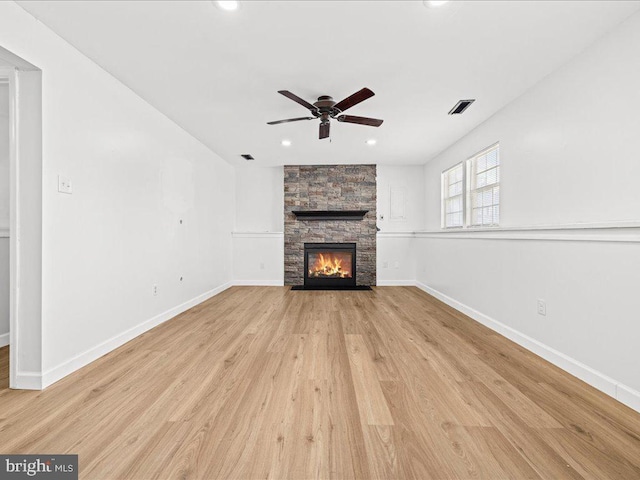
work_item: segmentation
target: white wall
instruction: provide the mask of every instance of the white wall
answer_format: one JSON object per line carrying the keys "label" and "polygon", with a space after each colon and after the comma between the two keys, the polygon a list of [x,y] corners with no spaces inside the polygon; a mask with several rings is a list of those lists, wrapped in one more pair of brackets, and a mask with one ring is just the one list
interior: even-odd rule
{"label": "white wall", "polygon": [[415,254],[415,238],[413,233],[392,233],[378,232],[377,237],[377,249],[376,253],[377,265],[377,286],[415,285],[416,271],[417,260]]}
{"label": "white wall", "polygon": [[424,229],[425,225],[425,181],[423,165],[410,166],[377,165],[377,203],[378,227],[383,232],[411,232]]}
{"label": "white wall", "polygon": [[9,85],[0,83],[0,347],[9,344],[9,236],[9,122]]}
{"label": "white wall", "polygon": [[0,318],[0,348],[9,344],[9,291],[10,287],[9,280],[9,263],[10,259],[9,254],[9,241],[8,234],[0,232]]}
{"label": "white wall", "polygon": [[[250,165],[244,168],[236,168],[236,215],[234,239],[234,283],[245,285],[279,285],[283,283],[283,264],[284,260],[283,237],[277,232],[283,232],[284,174],[282,167],[266,168]],[[377,197],[378,225],[382,230],[377,237],[377,272],[379,285],[402,285],[415,283],[415,259],[412,254],[413,238],[408,232],[424,229],[424,166],[405,166],[377,165]],[[391,205],[392,199],[395,203],[393,211]]]}
{"label": "white wall", "polygon": [[[26,372],[43,375],[43,385],[51,383],[136,335],[227,286],[231,280],[231,235],[234,219],[234,181],[233,168],[12,2],[1,2],[0,7],[0,45],[42,69],[43,119],[43,159],[42,372]],[[72,181],[73,195],[57,193],[58,175],[65,175]],[[152,285],[158,284],[158,296],[153,296]]]}
{"label": "white wall", "polygon": [[284,285],[284,167],[261,167],[253,165],[236,168],[235,175],[236,212],[233,239],[233,277],[235,285]]}
{"label": "white wall", "polygon": [[9,228],[9,133],[9,88],[8,83],[0,83],[0,230]]}
{"label": "white wall", "polygon": [[378,219],[377,224],[380,229],[377,236],[377,285],[411,285],[415,283],[416,273],[416,260],[414,254],[414,240],[412,232],[424,229],[425,223],[425,179],[423,166],[407,166],[377,165],[377,211]]}
{"label": "white wall", "polygon": [[640,128],[640,90],[637,86],[640,75],[640,62],[634,61],[640,50],[640,14],[635,14],[614,32],[589,48],[567,65],[549,76],[532,89],[426,165],[427,229],[440,229],[440,172],[500,140],[501,166],[501,226],[509,226],[638,220],[640,208],[638,189],[640,170],[638,135]]}
{"label": "white wall", "polygon": [[[283,232],[284,173],[282,167],[264,168],[252,166],[236,169],[236,218],[234,238],[234,283],[245,285],[280,285],[283,281],[283,237],[276,232]],[[415,283],[415,260],[412,255],[413,238],[406,233],[424,229],[424,166],[402,166],[378,165],[377,170],[377,196],[378,226],[383,230],[378,234],[377,271],[379,285],[402,285]],[[392,199],[395,203],[393,211],[391,205]]]}
{"label": "white wall", "polygon": [[19,170],[18,175],[11,174],[16,181],[11,183],[11,196],[15,187],[16,211],[10,214],[10,251],[15,252],[10,259],[10,275],[11,307],[17,313],[10,326],[11,343],[10,368],[10,387],[15,388],[42,388],[43,324],[43,275],[43,233],[43,197],[42,72],[35,67],[14,72],[14,86],[10,85],[10,89],[19,92],[16,96],[15,145],[16,159],[11,158],[11,170]]}
{"label": "white wall", "polygon": [[[639,310],[640,266],[640,234],[628,226],[640,225],[638,134],[640,127],[640,62],[631,59],[640,58],[640,14],[636,14],[615,30],[427,164],[425,168],[427,229],[440,229],[440,172],[499,140],[501,153],[501,226],[522,228],[521,232],[501,231],[488,236],[467,232],[423,234],[417,241],[421,257],[417,277],[422,285],[497,328],[503,328],[511,336],[607,392],[640,409],[640,398],[629,392],[640,390]],[[568,225],[589,222],[607,222],[613,228],[601,230],[535,230],[530,225]],[[547,317],[536,315],[536,300],[547,300]]]}
{"label": "white wall", "polygon": [[284,236],[282,232],[235,232],[233,236],[233,280],[235,285],[284,285]]}
{"label": "white wall", "polygon": [[236,210],[235,219],[235,232],[283,232],[284,226],[284,172],[283,167],[260,167],[251,165],[249,166],[236,168],[235,173]]}

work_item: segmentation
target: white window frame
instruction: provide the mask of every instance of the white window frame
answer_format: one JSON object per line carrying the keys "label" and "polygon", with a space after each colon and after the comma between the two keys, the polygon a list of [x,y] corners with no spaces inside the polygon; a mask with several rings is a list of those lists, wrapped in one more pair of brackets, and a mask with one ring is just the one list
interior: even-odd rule
{"label": "white window frame", "polygon": [[[498,211],[498,222],[489,224],[474,224],[472,216],[473,212],[473,206],[472,197],[473,193],[479,190],[487,189],[488,186],[472,188],[476,166],[475,163],[479,157],[485,155],[492,150],[497,150],[497,165],[498,171],[496,183],[492,184],[491,188],[497,187],[500,188],[501,184],[501,166],[500,143],[499,141],[479,151],[465,160],[455,164],[441,172],[441,228],[446,230],[457,229],[471,229],[475,230],[497,228],[499,224],[501,201],[497,203]],[[458,167],[462,167],[462,225],[448,226],[446,224],[447,213],[446,208],[446,202],[450,197],[448,195],[448,176],[449,172]],[[497,206],[492,204],[492,207]]]}
{"label": "white window frame", "polygon": [[[466,203],[466,175],[465,162],[460,162],[441,172],[441,228],[446,229],[460,229],[465,227]],[[460,194],[462,205],[461,211],[462,217],[462,221],[461,225],[448,226],[446,223],[447,215],[446,206],[447,200],[451,198],[448,194],[448,175],[450,171],[460,167],[462,171],[461,190],[461,194]]]}
{"label": "white window frame", "polygon": [[[488,224],[473,222],[473,212],[474,206],[472,196],[475,192],[496,188],[500,189],[500,170],[501,170],[499,142],[496,142],[473,155],[466,160],[465,165],[465,174],[467,179],[466,190],[466,195],[465,226],[468,228],[478,229],[487,228],[494,228],[499,226],[499,221],[500,213],[498,213],[498,221]],[[476,174],[476,166],[478,158],[483,156],[496,149],[497,159],[497,165],[486,171],[497,168],[497,181],[492,184],[479,187],[473,185],[474,177]],[[499,212],[500,208],[500,200],[497,205]],[[497,206],[492,203],[491,207]]]}

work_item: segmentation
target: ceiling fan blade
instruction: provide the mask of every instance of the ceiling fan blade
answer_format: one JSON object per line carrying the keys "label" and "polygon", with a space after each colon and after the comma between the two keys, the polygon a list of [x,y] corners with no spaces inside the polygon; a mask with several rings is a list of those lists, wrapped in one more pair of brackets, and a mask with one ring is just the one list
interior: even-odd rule
{"label": "ceiling fan blade", "polygon": [[375,95],[374,92],[367,88],[364,88],[357,92],[337,103],[334,107],[342,112],[367,99]]}
{"label": "ceiling fan blade", "polygon": [[303,99],[292,93],[286,90],[282,90],[277,92],[288,98],[310,110],[312,112],[316,112],[317,108],[313,105]]}
{"label": "ceiling fan blade", "polygon": [[319,133],[319,139],[321,139],[328,138],[330,133],[330,123],[326,122],[328,123],[322,123],[320,124]]}
{"label": "ceiling fan blade", "polygon": [[268,125],[273,125],[285,123],[298,121],[305,120],[312,120],[316,118],[314,117],[298,117],[300,118],[295,118],[287,119],[276,121],[267,122]]}
{"label": "ceiling fan blade", "polygon": [[341,122],[351,123],[370,126],[379,127],[383,122],[384,120],[365,117],[346,115],[342,115],[338,117],[337,116],[337,120]]}

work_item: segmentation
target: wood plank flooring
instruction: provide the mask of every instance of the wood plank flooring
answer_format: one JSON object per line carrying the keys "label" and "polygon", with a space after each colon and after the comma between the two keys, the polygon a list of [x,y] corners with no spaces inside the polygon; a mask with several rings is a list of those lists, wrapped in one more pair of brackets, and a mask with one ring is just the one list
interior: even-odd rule
{"label": "wood plank flooring", "polygon": [[0,453],[79,453],[81,479],[481,479],[640,479],[640,415],[413,287],[379,287],[371,291],[291,291],[285,287],[234,287],[130,342],[41,392],[8,390],[8,347],[0,350]]}

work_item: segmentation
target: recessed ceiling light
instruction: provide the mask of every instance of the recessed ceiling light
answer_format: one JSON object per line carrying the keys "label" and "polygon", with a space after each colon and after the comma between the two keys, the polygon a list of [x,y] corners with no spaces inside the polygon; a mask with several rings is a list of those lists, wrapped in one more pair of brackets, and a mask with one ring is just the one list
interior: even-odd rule
{"label": "recessed ceiling light", "polygon": [[289,140],[286,139],[281,141],[281,145],[282,145],[286,147],[291,146],[292,142]]}
{"label": "recessed ceiling light", "polygon": [[213,2],[221,9],[227,11],[234,11],[238,9],[239,7],[239,2],[237,1],[215,1],[217,2]]}
{"label": "recessed ceiling light", "polygon": [[438,7],[448,3],[449,0],[425,0],[423,3],[428,7]]}
{"label": "recessed ceiling light", "polygon": [[368,139],[365,143],[370,146],[376,145],[377,141],[376,139]]}

